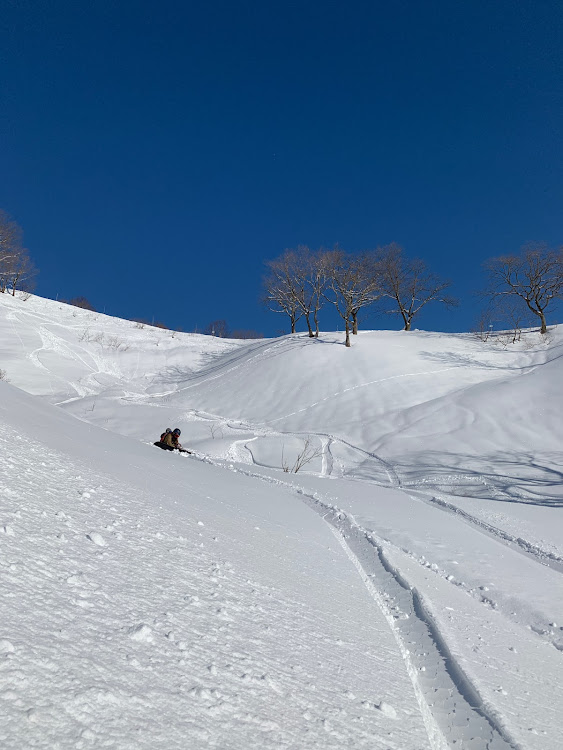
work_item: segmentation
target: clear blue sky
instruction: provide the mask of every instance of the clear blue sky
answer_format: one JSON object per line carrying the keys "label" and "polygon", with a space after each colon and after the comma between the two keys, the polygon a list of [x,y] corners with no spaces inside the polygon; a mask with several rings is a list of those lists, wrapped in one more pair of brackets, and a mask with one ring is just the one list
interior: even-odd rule
{"label": "clear blue sky", "polygon": [[[340,246],[353,251],[396,241],[453,280],[464,305],[445,320],[437,309],[420,318],[418,327],[466,331],[474,320],[476,303],[470,293],[482,283],[480,264],[487,257],[516,250],[529,240],[563,243],[563,5],[560,0],[438,0],[341,2],[249,0],[196,2],[5,0],[0,3],[0,205],[23,226],[27,246],[41,271],[37,291],[47,297],[86,295],[99,310],[126,317],[156,318],[187,331],[222,317],[233,327],[255,328],[270,336],[287,324],[259,307],[263,261],[297,244]],[[400,327],[398,319],[370,320],[371,326]]]}

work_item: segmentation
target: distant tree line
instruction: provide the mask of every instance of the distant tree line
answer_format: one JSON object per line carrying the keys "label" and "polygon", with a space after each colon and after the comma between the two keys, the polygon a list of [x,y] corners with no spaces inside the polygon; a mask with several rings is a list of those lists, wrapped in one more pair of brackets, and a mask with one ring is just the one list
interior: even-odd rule
{"label": "distant tree line", "polygon": [[5,293],[10,290],[13,296],[17,290],[30,291],[33,287],[34,278],[37,274],[37,270],[30,258],[28,250],[23,245],[23,233],[21,227],[4,211],[0,209],[0,292]]}
{"label": "distant tree line", "polygon": [[[278,257],[265,263],[268,270],[263,282],[264,289],[263,300],[269,309],[287,317],[293,334],[299,320],[304,319],[310,337],[319,337],[319,314],[325,305],[332,305],[344,322],[346,346],[350,347],[350,335],[357,335],[360,312],[373,307],[380,313],[399,316],[404,330],[410,332],[414,320],[428,303],[437,303],[449,309],[460,303],[448,293],[451,283],[430,270],[422,259],[407,257],[399,245],[393,244],[360,253],[349,253],[338,247],[313,251],[305,246],[286,250]],[[513,327],[534,316],[539,320],[542,334],[547,330],[546,309],[561,299],[563,287],[563,249],[553,250],[543,245],[527,245],[520,254],[489,259],[485,265],[488,277],[488,288],[480,294],[488,303],[481,316],[482,323],[494,314],[495,320]]]}
{"label": "distant tree line", "polygon": [[96,312],[96,310],[92,303],[84,296],[79,296],[69,299],[58,299],[59,302],[80,308],[86,310],[93,312]]}
{"label": "distant tree line", "polygon": [[452,283],[431,272],[422,260],[406,258],[400,245],[393,244],[357,254],[347,252],[338,247],[313,251],[304,246],[287,250],[279,257],[266,263],[269,272],[264,280],[264,300],[270,310],[288,316],[292,334],[299,319],[304,318],[310,338],[319,336],[319,313],[325,305],[332,305],[344,322],[346,346],[350,346],[350,336],[358,333],[360,311],[377,304],[380,312],[400,315],[405,330],[411,330],[413,320],[425,305],[433,301],[451,308],[459,302],[446,293]]}
{"label": "distant tree line", "polygon": [[210,323],[204,328],[203,333],[207,335],[210,335],[221,338],[242,339],[259,339],[264,338],[264,334],[252,329],[238,329],[236,328],[231,330],[225,319],[218,319]]}
{"label": "distant tree line", "polygon": [[[296,332],[297,323],[303,319],[310,337],[318,337],[321,311],[331,305],[344,322],[346,346],[350,346],[351,336],[357,334],[361,315],[371,309],[383,314],[399,316],[404,330],[410,332],[414,320],[427,304],[435,303],[451,309],[460,302],[448,293],[452,283],[430,270],[422,259],[408,257],[397,243],[358,253],[350,253],[340,248],[312,250],[305,246],[285,250],[280,256],[266,262],[267,272],[263,282],[263,300],[269,309],[287,317],[292,334]],[[523,247],[519,253],[491,258],[485,264],[488,285],[479,294],[486,304],[481,311],[476,331],[485,332],[494,325],[519,330],[537,323],[542,334],[547,333],[547,315],[552,313],[563,297],[563,247],[552,249],[544,244],[532,243]],[[24,246],[22,229],[6,212],[0,209],[0,292],[31,291],[38,272]],[[203,332],[222,338],[252,339],[263,338],[263,334],[253,330],[230,328],[224,319],[210,322]],[[96,310],[87,298],[78,296],[63,302],[91,311]],[[138,319],[136,324],[167,328],[164,323]]]}

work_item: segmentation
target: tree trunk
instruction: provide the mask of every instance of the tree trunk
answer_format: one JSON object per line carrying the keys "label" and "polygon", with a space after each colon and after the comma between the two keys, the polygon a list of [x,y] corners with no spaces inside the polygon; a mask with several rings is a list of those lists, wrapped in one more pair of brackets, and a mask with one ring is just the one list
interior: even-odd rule
{"label": "tree trunk", "polygon": [[405,309],[399,303],[399,310],[403,319],[404,325],[404,329],[402,329],[406,331],[410,330],[410,325],[411,321],[408,316]]}
{"label": "tree trunk", "polygon": [[306,314],[306,321],[308,329],[308,334],[310,338],[314,337],[314,334],[311,327],[310,323],[309,314]]}
{"label": "tree trunk", "polygon": [[346,347],[350,347],[351,346],[350,339],[350,331],[349,320],[347,317],[345,320],[345,324],[346,338],[345,343]]}
{"label": "tree trunk", "polygon": [[318,338],[319,334],[319,326],[317,310],[314,311],[315,332],[315,337]]}
{"label": "tree trunk", "polygon": [[531,312],[540,317],[541,322],[541,326],[540,333],[543,334],[547,333],[547,328],[545,316],[544,312],[537,305],[537,308],[532,305],[528,299],[524,299],[527,305]]}
{"label": "tree trunk", "polygon": [[353,312],[352,315],[352,331],[353,335],[357,335],[358,333],[358,329],[357,312]]}
{"label": "tree trunk", "polygon": [[295,318],[291,317],[291,332],[292,334],[296,332],[296,327]]}

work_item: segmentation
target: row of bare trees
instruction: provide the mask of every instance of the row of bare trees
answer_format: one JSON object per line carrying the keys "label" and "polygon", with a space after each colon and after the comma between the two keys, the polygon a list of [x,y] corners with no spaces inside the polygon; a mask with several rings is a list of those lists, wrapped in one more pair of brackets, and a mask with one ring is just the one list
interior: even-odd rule
{"label": "row of bare trees", "polygon": [[[304,246],[287,250],[279,257],[266,263],[268,273],[264,280],[264,300],[269,309],[287,316],[294,334],[298,320],[304,318],[310,338],[319,336],[319,313],[325,304],[332,304],[345,323],[346,346],[350,346],[350,336],[358,333],[358,317],[361,310],[376,305],[379,312],[400,316],[405,331],[411,330],[413,320],[428,303],[435,302],[451,308],[459,302],[447,293],[451,283],[430,271],[422,259],[408,259],[399,245],[393,243],[375,250],[356,254],[348,253],[337,247],[331,250],[312,251]],[[485,264],[488,281],[486,289],[478,294],[487,303],[481,314],[481,327],[490,320],[516,330],[539,321],[541,334],[547,331],[546,311],[554,308],[563,297],[563,248],[555,249],[536,243],[525,246],[519,254],[502,256],[490,259]]]}
{"label": "row of bare trees", "polygon": [[377,302],[382,312],[400,315],[405,329],[410,331],[414,317],[430,302],[437,302],[449,307],[457,305],[459,301],[445,293],[452,283],[431,272],[421,259],[406,259],[400,246],[393,244],[359,254],[351,254],[337,247],[331,250],[312,251],[304,246],[287,250],[279,257],[266,263],[269,272],[264,281],[264,299],[270,310],[287,315],[294,334],[298,320],[304,317],[310,337],[319,337],[319,313],[325,304],[332,304],[344,322],[346,337],[346,346],[350,346],[350,334],[357,334],[359,312]]}
{"label": "row of bare trees", "polygon": [[4,211],[0,209],[0,292],[5,293],[9,288],[14,296],[17,289],[31,290],[33,280],[37,273],[28,251],[23,245],[23,233],[18,224]]}

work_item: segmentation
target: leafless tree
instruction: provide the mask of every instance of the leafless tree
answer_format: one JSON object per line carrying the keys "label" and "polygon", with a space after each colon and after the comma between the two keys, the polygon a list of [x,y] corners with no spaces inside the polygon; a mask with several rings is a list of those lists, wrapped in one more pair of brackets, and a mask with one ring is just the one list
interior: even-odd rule
{"label": "leafless tree", "polygon": [[302,450],[298,454],[292,466],[285,459],[284,452],[284,448],[282,445],[282,457],[281,462],[283,471],[287,473],[298,473],[303,466],[320,457],[323,455],[323,450],[322,446],[316,447],[312,444],[311,439],[307,437]]}
{"label": "leafless tree", "polygon": [[472,329],[472,333],[483,342],[487,342],[491,335],[493,326],[491,314],[489,310],[480,310],[476,323]]}
{"label": "leafless tree", "polygon": [[[325,301],[324,292],[328,283],[328,279],[326,259],[327,259],[326,251],[320,250],[314,253],[306,246],[298,246],[297,251],[285,251],[292,254],[292,267],[296,297],[307,326],[309,338],[318,337],[319,333],[319,313]],[[314,332],[311,323],[311,317],[315,327]]]}
{"label": "leafless tree", "polygon": [[[309,337],[318,337],[319,331],[318,314],[325,301],[323,294],[328,279],[325,266],[325,255],[324,251],[312,252],[305,246],[298,246],[297,249],[288,249],[279,257],[266,263],[270,273],[264,283],[266,291],[265,300],[271,310],[286,314],[290,319],[292,333],[294,333],[298,320],[304,317],[307,325]],[[311,323],[312,317],[315,327],[314,332]]]}
{"label": "leafless tree", "polygon": [[69,300],[68,303],[69,304],[76,307],[94,312],[96,311],[93,305],[88,299],[83,296],[78,296]]}
{"label": "leafless tree", "polygon": [[527,322],[529,319],[529,315],[527,310],[522,308],[520,305],[513,305],[508,313],[508,319],[512,330],[511,335],[512,342],[513,344],[521,340],[522,329],[527,326]]}
{"label": "leafless tree", "polygon": [[10,287],[14,296],[16,289],[24,286],[29,290],[32,286],[32,280],[37,272],[30,259],[28,251],[22,246],[22,231],[18,224],[4,211],[0,210],[0,292],[5,292]]}
{"label": "leafless tree", "polygon": [[230,337],[228,325],[225,319],[215,320],[208,324],[204,330],[204,334],[222,338],[226,338]]}
{"label": "leafless tree", "polygon": [[14,262],[22,250],[22,231],[18,224],[4,211],[0,209],[0,291],[5,292],[9,281],[10,271]]}
{"label": "leafless tree", "polygon": [[367,253],[359,255],[352,255],[337,248],[325,254],[325,267],[328,279],[327,284],[327,290],[324,294],[325,298],[332,303],[345,323],[345,345],[350,348],[350,330],[354,336],[358,331],[358,314],[361,309],[371,304],[381,296],[379,285],[379,276],[374,264],[373,256]]}
{"label": "leafless tree", "polygon": [[287,315],[290,319],[291,333],[296,333],[296,324],[303,315],[303,307],[302,298],[304,293],[302,279],[298,269],[298,261],[296,252],[292,250],[286,250],[280,257],[265,263],[270,272],[263,282],[265,291],[264,296],[264,302],[271,311]]}
{"label": "leafless tree", "polygon": [[394,242],[389,245],[378,249],[376,254],[377,258],[379,284],[382,295],[393,301],[393,309],[387,311],[392,314],[400,314],[403,320],[405,332],[411,330],[412,321],[424,306],[431,302],[439,302],[449,308],[458,305],[458,300],[444,293],[451,285],[450,281],[442,279],[428,270],[425,263],[420,259],[406,259],[403,255],[402,248]]}
{"label": "leafless tree", "polygon": [[30,258],[28,252],[25,248],[21,248],[18,254],[15,255],[9,265],[9,273],[10,285],[12,289],[12,295],[15,296],[16,290],[28,291],[32,291],[35,285],[35,277],[37,274],[37,270]]}
{"label": "leafless tree", "polygon": [[[304,248],[302,255],[302,263],[304,274],[304,280],[303,311],[306,318],[309,334],[309,336],[318,338],[319,334],[319,313],[326,299],[325,295],[325,291],[329,282],[329,277],[327,261],[327,253],[322,249],[312,253],[308,248]],[[313,334],[310,322],[311,315],[312,315],[315,328],[314,334]]]}
{"label": "leafless tree", "polygon": [[[489,279],[488,287],[483,294],[490,300],[492,304],[502,310],[506,310],[506,301],[518,302],[541,321],[541,334],[547,333],[546,311],[548,307],[553,307],[563,296],[563,248],[553,250],[542,244],[531,244],[524,247],[519,255],[508,255],[490,259],[485,265]],[[512,304],[508,309],[516,309]]]}

